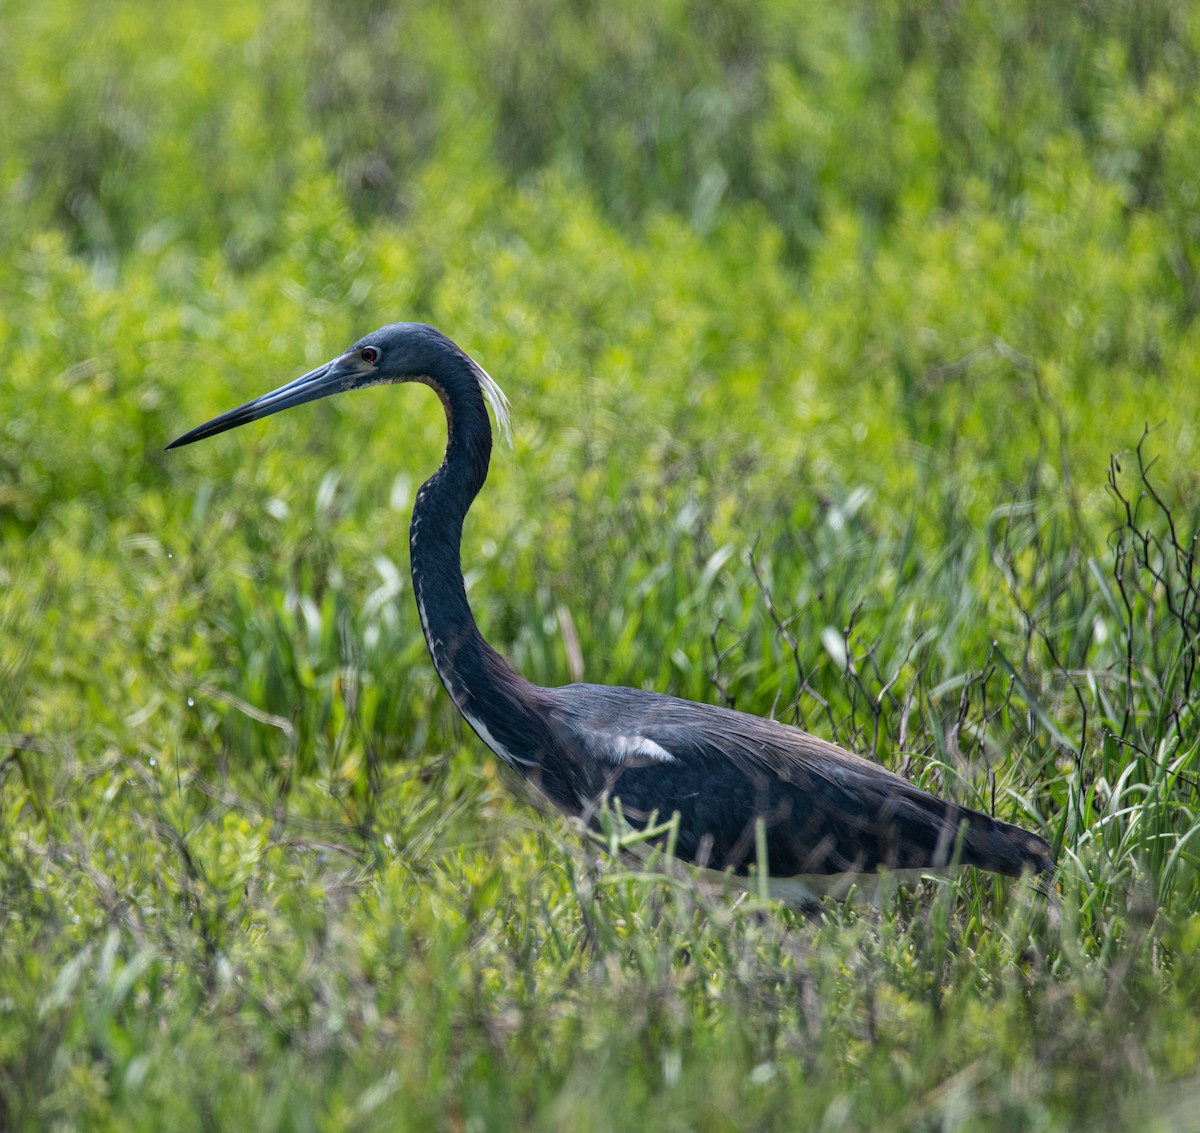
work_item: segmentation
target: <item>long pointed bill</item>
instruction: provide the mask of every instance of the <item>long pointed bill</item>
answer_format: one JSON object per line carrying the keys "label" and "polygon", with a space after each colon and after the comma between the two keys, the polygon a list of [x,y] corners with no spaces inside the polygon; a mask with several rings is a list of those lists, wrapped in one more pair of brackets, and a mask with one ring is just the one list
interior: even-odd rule
{"label": "long pointed bill", "polygon": [[340,358],[325,364],[273,391],[229,411],[189,431],[166,446],[167,450],[175,449],[279,412],[286,409],[345,390],[354,379],[355,374],[346,370]]}

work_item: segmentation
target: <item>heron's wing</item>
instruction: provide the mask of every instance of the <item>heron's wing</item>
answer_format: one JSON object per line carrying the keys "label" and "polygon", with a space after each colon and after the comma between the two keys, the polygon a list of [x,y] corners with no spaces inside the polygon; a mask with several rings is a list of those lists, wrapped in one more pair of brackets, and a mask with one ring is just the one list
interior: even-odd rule
{"label": "heron's wing", "polygon": [[553,690],[553,711],[590,779],[589,795],[619,798],[625,814],[635,819],[679,814],[678,853],[710,866],[744,871],[756,859],[759,824],[765,833],[769,871],[773,876],[942,867],[955,860],[1012,875],[1050,868],[1049,847],[1039,837],[974,810],[941,800],[876,764],[793,727],[738,712],[633,689],[575,685]]}

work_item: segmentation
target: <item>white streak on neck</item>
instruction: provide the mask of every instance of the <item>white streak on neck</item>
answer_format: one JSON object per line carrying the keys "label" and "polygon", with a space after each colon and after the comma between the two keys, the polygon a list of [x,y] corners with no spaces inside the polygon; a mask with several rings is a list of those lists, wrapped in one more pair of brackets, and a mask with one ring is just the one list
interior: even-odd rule
{"label": "white streak on neck", "polygon": [[415,589],[419,616],[437,673],[459,712],[484,743],[509,766],[519,771],[523,767],[537,767],[536,762],[517,756],[498,742],[484,723],[464,706],[465,700],[445,667],[444,644],[432,631],[419,584]]}

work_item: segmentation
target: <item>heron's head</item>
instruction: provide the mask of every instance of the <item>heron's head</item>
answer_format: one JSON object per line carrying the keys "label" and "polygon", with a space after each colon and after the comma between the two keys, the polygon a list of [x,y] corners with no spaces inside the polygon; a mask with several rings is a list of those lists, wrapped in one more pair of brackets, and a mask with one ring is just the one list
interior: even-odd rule
{"label": "heron's head", "polygon": [[438,330],[424,324],[394,323],[368,334],[336,358],[274,390],[225,413],[189,431],[166,446],[169,451],[281,411],[337,393],[373,385],[419,381],[433,385],[445,398],[457,382],[474,381],[497,417],[498,424],[508,433],[508,402],[500,388],[478,364]]}

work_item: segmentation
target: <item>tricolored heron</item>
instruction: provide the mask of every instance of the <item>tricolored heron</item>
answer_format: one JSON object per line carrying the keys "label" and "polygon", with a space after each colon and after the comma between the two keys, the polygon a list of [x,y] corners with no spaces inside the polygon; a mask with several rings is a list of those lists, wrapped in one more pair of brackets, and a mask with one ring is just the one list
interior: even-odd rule
{"label": "tricolored heron", "polygon": [[1012,876],[1051,870],[1050,848],[1040,837],[988,815],[935,797],[876,764],[784,723],[638,689],[579,684],[544,689],[521,678],[481,636],[468,603],[459,555],[463,521],[487,474],[493,439],[487,404],[508,430],[508,402],[492,378],[449,338],[424,324],[397,323],[369,334],[332,361],[181,436],[167,447],[173,449],[327,395],[379,384],[421,382],[435,389],[446,411],[448,439],[443,462],[417,494],[410,526],[411,569],[418,612],[434,667],[456,707],[481,740],[516,772],[536,785],[560,810],[594,824],[605,803],[619,803],[622,815],[634,825],[675,816],[675,854],[710,869],[745,875],[765,848],[767,869],[778,893],[807,901],[883,870],[905,873],[965,864]]}

